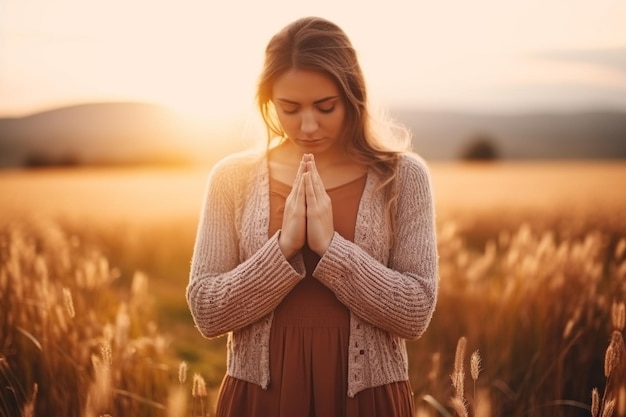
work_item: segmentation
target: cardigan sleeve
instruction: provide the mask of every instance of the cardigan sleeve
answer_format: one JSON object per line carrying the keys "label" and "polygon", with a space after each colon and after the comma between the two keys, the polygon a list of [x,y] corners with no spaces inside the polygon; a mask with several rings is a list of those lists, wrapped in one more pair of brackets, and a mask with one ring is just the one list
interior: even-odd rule
{"label": "cardigan sleeve", "polygon": [[362,319],[375,326],[406,339],[415,339],[421,336],[428,326],[435,308],[438,284],[438,260],[435,227],[434,206],[429,173],[424,163],[411,158],[409,163],[400,164],[398,175],[398,195],[394,243],[391,249],[388,265],[370,255],[367,251],[335,232],[328,250],[322,257],[314,273],[315,277],[331,289],[342,303]]}
{"label": "cardigan sleeve", "polygon": [[304,276],[304,264],[301,256],[286,260],[278,244],[278,232],[272,236],[246,260],[240,261],[241,236],[253,231],[239,230],[236,218],[237,206],[245,201],[246,186],[251,172],[231,163],[219,163],[211,172],[207,185],[195,242],[188,285],[186,291],[187,301],[196,326],[205,337],[215,337],[239,329],[257,321],[274,310],[283,298]]}

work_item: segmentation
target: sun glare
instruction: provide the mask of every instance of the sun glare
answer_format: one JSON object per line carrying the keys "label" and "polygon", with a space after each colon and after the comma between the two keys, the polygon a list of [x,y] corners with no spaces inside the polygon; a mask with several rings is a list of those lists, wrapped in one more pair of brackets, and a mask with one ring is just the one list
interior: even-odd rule
{"label": "sun glare", "polygon": [[[320,15],[335,21],[346,30],[358,51],[373,93],[387,102],[447,106],[461,103],[468,108],[473,106],[474,98],[494,95],[488,100],[510,102],[510,96],[497,91],[499,85],[561,83],[565,80],[583,101],[589,85],[596,86],[597,94],[624,88],[623,74],[566,62],[543,62],[539,59],[521,61],[530,53],[624,46],[623,18],[626,6],[611,0],[574,0],[565,15],[559,6],[535,0],[502,4],[494,0],[481,0],[470,4],[420,3],[353,4],[322,0],[312,3],[273,1],[242,4],[236,1],[219,4],[198,0],[183,0],[178,3],[143,0],[98,2],[68,0],[51,5],[39,0],[8,0],[0,16],[0,112],[16,114],[17,108],[37,111],[56,102],[61,105],[83,101],[116,100],[140,100],[160,103],[193,117],[206,118],[228,118],[248,112],[254,97],[254,89],[266,43],[277,29],[295,18],[307,15]],[[541,97],[531,96],[531,104],[536,104]]]}
{"label": "sun glare", "polygon": [[[118,58],[105,67],[110,74],[108,90],[146,98],[146,100],[160,103],[193,117],[226,118],[237,116],[247,111],[254,97],[254,83],[259,62],[255,62],[256,55],[249,52],[244,54],[233,45],[232,50],[215,48],[205,39],[210,36],[205,33],[187,33],[179,27],[170,29],[166,34],[148,39],[140,37],[132,37],[127,33],[119,33],[116,38],[109,39],[107,55]],[[119,62],[129,63],[123,70],[119,70]],[[120,45],[126,45],[120,50]]]}

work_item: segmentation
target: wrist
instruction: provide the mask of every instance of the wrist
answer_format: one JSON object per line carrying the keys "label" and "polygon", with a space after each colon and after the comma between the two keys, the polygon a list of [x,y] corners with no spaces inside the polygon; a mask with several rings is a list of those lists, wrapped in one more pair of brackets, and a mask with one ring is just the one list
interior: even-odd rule
{"label": "wrist", "polygon": [[290,259],[292,257],[297,253],[299,249],[294,247],[294,245],[291,245],[286,242],[287,238],[286,240],[283,235],[279,232],[278,240],[278,244],[279,248],[283,254],[286,259]]}
{"label": "wrist", "polygon": [[311,248],[318,256],[322,257],[327,251],[331,244],[334,237],[334,232],[333,232],[327,242],[323,244],[317,244],[315,248]]}

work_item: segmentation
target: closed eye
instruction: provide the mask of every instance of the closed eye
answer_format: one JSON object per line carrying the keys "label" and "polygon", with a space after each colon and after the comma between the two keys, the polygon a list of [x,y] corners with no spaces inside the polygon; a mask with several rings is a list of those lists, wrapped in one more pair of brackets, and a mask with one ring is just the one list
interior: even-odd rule
{"label": "closed eye", "polygon": [[282,106],[284,107],[281,107],[282,112],[289,115],[294,114],[298,112],[299,108],[298,106],[286,106],[288,107]]}
{"label": "closed eye", "polygon": [[335,109],[335,105],[333,104],[332,106],[328,107],[318,107],[318,110],[322,113],[329,114],[327,113],[332,113]]}
{"label": "closed eye", "polygon": [[[331,113],[335,110],[337,102],[339,98],[338,96],[330,96],[319,99],[313,102],[313,104],[320,113],[327,114]],[[290,100],[285,98],[277,98],[276,100],[280,105],[280,109],[284,114],[291,115],[298,113],[301,108],[301,104],[295,101]]]}

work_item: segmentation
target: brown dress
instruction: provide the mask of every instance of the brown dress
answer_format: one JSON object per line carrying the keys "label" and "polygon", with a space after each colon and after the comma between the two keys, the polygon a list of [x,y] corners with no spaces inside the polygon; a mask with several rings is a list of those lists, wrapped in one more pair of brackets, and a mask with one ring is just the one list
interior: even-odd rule
{"label": "brown dress", "polygon": [[[334,293],[310,275],[320,258],[306,246],[303,251],[307,275],[285,298],[274,312],[270,341],[270,384],[267,391],[255,384],[240,380],[227,375],[224,379],[219,393],[216,417],[332,417],[336,416],[357,417],[413,417],[413,394],[408,380],[363,390],[353,398],[347,397],[347,360],[349,329],[349,310],[335,297]],[[335,230],[348,240],[353,240],[357,211],[366,180],[365,176],[327,191],[332,201]],[[271,214],[269,235],[273,235],[281,227],[285,201],[292,187],[271,178],[270,183],[270,204]]]}

